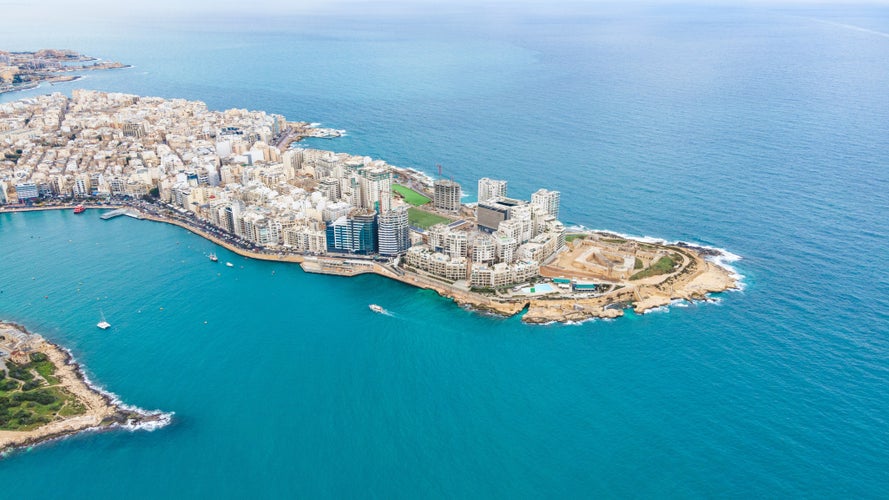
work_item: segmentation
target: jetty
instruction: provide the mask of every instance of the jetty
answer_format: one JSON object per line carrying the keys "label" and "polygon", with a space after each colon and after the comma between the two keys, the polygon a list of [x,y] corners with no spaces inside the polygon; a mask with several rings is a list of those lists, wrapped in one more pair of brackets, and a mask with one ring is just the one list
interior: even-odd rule
{"label": "jetty", "polygon": [[141,220],[143,217],[141,213],[137,209],[130,207],[126,207],[118,209],[103,214],[99,217],[103,220],[108,220],[122,215],[131,217],[137,219]]}

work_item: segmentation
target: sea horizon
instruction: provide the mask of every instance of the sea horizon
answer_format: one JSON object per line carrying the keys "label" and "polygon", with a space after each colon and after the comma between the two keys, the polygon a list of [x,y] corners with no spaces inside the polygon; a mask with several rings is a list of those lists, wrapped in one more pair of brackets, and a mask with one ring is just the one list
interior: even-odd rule
{"label": "sea horizon", "polygon": [[[102,222],[95,212],[0,213],[0,320],[14,321],[71,350],[91,380],[130,405],[174,414],[171,424],[152,432],[116,430],[83,434],[14,453],[0,462],[0,479],[8,496],[50,496],[33,488],[50,474],[70,498],[300,496],[312,497],[799,496],[880,498],[889,488],[889,446],[883,414],[889,405],[888,281],[880,270],[889,236],[889,106],[884,99],[889,83],[889,8],[883,5],[575,6],[508,8],[492,4],[406,11],[335,8],[236,17],[225,6],[203,18],[180,12],[169,21],[121,17],[77,25],[54,19],[50,31],[37,15],[22,17],[0,36],[0,51],[65,48],[134,67],[88,74],[78,81],[0,95],[0,103],[78,88],[204,101],[210,109],[247,108],[346,131],[344,138],[305,140],[302,146],[368,156],[435,175],[438,164],[474,198],[478,177],[508,179],[510,195],[524,199],[540,187],[560,191],[565,225],[725,249],[744,290],[617,320],[541,326],[466,310],[434,293],[375,276],[340,277],[305,274],[295,265],[247,260],[180,228],[122,217]],[[114,326],[106,332],[95,328],[101,311]],[[367,304],[379,304],[393,315],[373,314]],[[210,251],[233,268],[207,260]]]}

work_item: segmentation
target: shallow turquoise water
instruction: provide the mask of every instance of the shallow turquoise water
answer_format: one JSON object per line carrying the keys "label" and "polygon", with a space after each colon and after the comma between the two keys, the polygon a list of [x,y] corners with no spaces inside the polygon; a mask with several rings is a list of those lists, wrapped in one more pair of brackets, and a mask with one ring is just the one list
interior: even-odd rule
{"label": "shallow turquoise water", "polygon": [[[562,191],[563,219],[586,226],[714,245],[738,253],[746,290],[721,295],[722,302],[575,326],[534,327],[464,311],[437,295],[371,276],[349,279],[303,274],[297,267],[242,259],[177,228],[123,218],[101,222],[93,211],[0,215],[0,314],[71,348],[94,380],[136,406],[175,412],[173,424],[155,432],[90,434],[42,446],[0,462],[1,497],[34,497],[32,486],[51,473],[70,497],[293,496],[779,496],[796,495],[880,497],[889,489],[886,413],[889,403],[889,282],[883,269],[889,230],[889,106],[884,97],[889,84],[889,38],[840,25],[889,32],[887,10],[841,11],[824,8],[796,12],[666,9],[574,17],[552,25],[541,17],[475,24],[448,17],[436,25],[376,20],[346,31],[341,17],[310,23],[274,23],[262,34],[218,21],[120,33],[99,30],[40,37],[24,29],[0,36],[4,47],[68,46],[137,65],[130,70],[91,75],[80,85],[145,94],[204,99],[213,108],[254,107],[349,130],[349,137],[314,144],[432,171],[437,163],[472,192],[477,177],[509,178],[511,194],[524,197],[539,186]],[[101,310],[114,326],[105,333],[94,327]],[[210,250],[237,267],[209,263]],[[368,303],[381,304],[394,316],[373,314]]]}

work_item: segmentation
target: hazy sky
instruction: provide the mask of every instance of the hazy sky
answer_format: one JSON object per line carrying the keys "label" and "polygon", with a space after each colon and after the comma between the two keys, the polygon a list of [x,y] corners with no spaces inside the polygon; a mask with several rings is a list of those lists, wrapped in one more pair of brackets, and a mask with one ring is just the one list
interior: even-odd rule
{"label": "hazy sky", "polygon": [[270,20],[279,25],[303,21],[310,27],[312,17],[336,16],[357,28],[382,22],[415,19],[421,23],[438,23],[447,19],[464,21],[471,18],[476,26],[516,25],[518,20],[545,19],[553,23],[569,21],[583,15],[606,15],[610,13],[644,11],[653,7],[662,13],[666,5],[682,8],[720,8],[737,6],[759,8],[821,6],[830,5],[833,16],[842,20],[846,7],[860,6],[889,5],[889,0],[862,0],[851,2],[835,0],[549,0],[321,0],[150,0],[143,2],[126,2],[118,0],[0,0],[0,39],[8,50],[19,40],[56,32],[95,34],[126,31],[135,25],[144,26],[179,22],[187,26],[209,25],[219,21],[241,23],[248,29],[253,25],[262,30]]}
{"label": "hazy sky", "polygon": [[424,11],[492,9],[507,11],[516,9],[548,11],[553,9],[562,11],[574,9],[588,10],[592,4],[599,7],[654,4],[659,5],[688,5],[692,4],[709,5],[799,5],[803,4],[824,5],[889,5],[889,0],[864,0],[852,1],[830,0],[667,0],[622,1],[608,0],[569,0],[545,1],[523,0],[467,0],[457,1],[437,0],[385,1],[359,0],[261,0],[257,2],[238,0],[153,0],[145,2],[123,2],[119,0],[45,0],[38,2],[31,0],[0,0],[0,17],[3,21],[39,17],[62,17],[67,16],[82,17],[97,16],[114,18],[118,17],[145,16],[160,18],[188,13],[240,14],[250,16],[310,13],[374,12],[389,11],[395,14],[403,10],[416,14]]}

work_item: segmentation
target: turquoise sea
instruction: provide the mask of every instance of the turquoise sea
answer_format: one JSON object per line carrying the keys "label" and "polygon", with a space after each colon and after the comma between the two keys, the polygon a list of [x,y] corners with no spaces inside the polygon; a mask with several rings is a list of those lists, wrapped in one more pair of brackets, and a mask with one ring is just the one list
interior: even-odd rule
{"label": "turquoise sea", "polygon": [[[347,279],[304,274],[295,266],[245,260],[176,227],[124,218],[101,222],[96,211],[0,214],[0,318],[16,321],[71,349],[92,379],[131,405],[175,413],[171,425],[155,431],[90,433],[36,447],[0,460],[0,498],[487,497],[782,497],[885,498],[889,493],[889,103],[889,7],[607,7],[603,5],[508,10],[503,4],[472,8],[444,6],[395,14],[385,8],[284,17],[256,10],[248,17],[213,15],[158,21],[93,18],[46,27],[30,18],[4,24],[0,47],[14,51],[60,46],[135,65],[130,69],[91,74],[81,81],[0,97],[0,101],[77,87],[204,100],[212,108],[246,107],[349,130],[346,138],[309,144],[374,157],[432,173],[438,163],[474,197],[477,177],[508,178],[511,195],[525,198],[539,186],[562,191],[562,219],[575,225],[725,248],[742,259],[731,263],[744,278],[744,291],[721,294],[718,301],[610,321],[540,327],[466,311],[433,294],[374,276]],[[367,304],[381,303],[393,316],[373,315]],[[114,326],[106,332],[94,327],[102,312]],[[208,262],[212,250],[235,268]]]}

